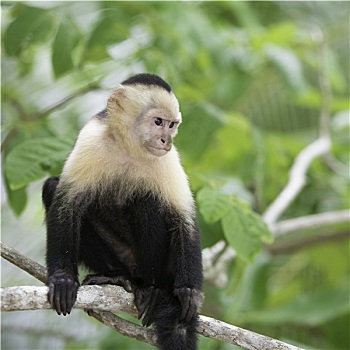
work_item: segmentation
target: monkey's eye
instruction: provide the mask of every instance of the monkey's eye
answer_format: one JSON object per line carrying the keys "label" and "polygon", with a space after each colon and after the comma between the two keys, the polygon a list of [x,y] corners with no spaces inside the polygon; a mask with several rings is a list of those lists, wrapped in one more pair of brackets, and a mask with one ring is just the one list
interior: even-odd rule
{"label": "monkey's eye", "polygon": [[173,128],[175,124],[175,122],[171,122],[169,125],[169,128]]}
{"label": "monkey's eye", "polygon": [[163,122],[164,121],[160,118],[156,118],[155,117],[154,122],[157,126],[161,126]]}

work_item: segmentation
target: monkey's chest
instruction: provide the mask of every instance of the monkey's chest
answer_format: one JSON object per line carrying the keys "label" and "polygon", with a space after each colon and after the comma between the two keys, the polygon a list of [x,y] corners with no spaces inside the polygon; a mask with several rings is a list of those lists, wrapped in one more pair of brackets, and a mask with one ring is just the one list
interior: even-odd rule
{"label": "monkey's chest", "polygon": [[172,211],[150,192],[142,193],[134,193],[127,200],[122,203],[116,197],[112,196],[108,193],[95,199],[91,204],[89,208],[87,218],[92,224],[97,234],[108,243],[113,244],[117,241],[127,245],[132,248],[136,246],[139,241],[151,242],[156,241],[164,241],[164,244],[169,244],[171,231],[174,225],[172,221],[173,215]]}
{"label": "monkey's chest", "polygon": [[[148,261],[152,260],[155,268],[162,265],[167,272],[171,259],[171,235],[174,230],[171,220],[173,216],[168,209],[161,204],[156,198],[150,195],[144,196],[134,195],[131,199],[122,205],[116,201],[111,200],[103,202],[99,199],[92,203],[89,209],[87,219],[86,217],[87,226],[91,227],[91,231],[105,248],[104,251],[110,252],[102,258],[108,261],[107,265],[112,267],[114,258],[121,262],[134,275],[143,275],[143,269],[146,268],[145,262],[145,256],[149,256],[153,259],[146,259]],[[152,269],[152,266],[146,266]]]}

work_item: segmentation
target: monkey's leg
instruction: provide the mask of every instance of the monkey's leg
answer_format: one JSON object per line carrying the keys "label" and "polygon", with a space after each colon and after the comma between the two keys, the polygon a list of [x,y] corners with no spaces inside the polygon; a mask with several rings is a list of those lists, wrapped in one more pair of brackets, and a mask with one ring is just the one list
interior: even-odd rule
{"label": "monkey's leg", "polygon": [[132,291],[132,286],[130,280],[128,280],[125,276],[119,275],[115,275],[114,276],[112,272],[111,273],[103,274],[90,274],[86,276],[82,283],[82,285],[99,285],[108,284],[117,285],[123,287],[127,292],[131,293]]}
{"label": "monkey's leg", "polygon": [[54,178],[50,178],[45,183],[43,190],[43,199],[46,210],[47,236],[47,248],[46,259],[48,271],[48,299],[50,303],[55,309],[58,314],[66,315],[70,313],[75,302],[79,285],[78,278],[78,268],[79,243],[81,219],[85,208],[77,198],[69,202],[68,193],[62,190],[59,194],[55,194],[58,179]]}
{"label": "monkey's leg", "polygon": [[[117,285],[122,287],[128,292],[132,292],[132,289],[131,282],[123,276],[109,275],[113,273],[112,272],[110,273],[105,274],[107,275],[101,274],[91,274],[86,276],[82,283],[82,285],[99,285],[108,284]],[[90,317],[92,314],[92,310],[94,309],[84,309],[84,310]]]}

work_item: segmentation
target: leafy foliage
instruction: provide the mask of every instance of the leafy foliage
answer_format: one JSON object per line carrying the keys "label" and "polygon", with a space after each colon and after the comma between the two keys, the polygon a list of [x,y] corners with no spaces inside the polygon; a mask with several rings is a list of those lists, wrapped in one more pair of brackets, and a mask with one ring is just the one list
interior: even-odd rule
{"label": "leafy foliage", "polygon": [[27,140],[14,147],[8,155],[5,162],[6,176],[11,190],[18,190],[26,186],[32,182],[40,179],[48,173],[58,175],[57,170],[65,160],[72,146],[72,142],[65,140],[50,138],[37,138],[39,139]]}
{"label": "leafy foliage", "polygon": [[[349,313],[346,303],[349,257],[343,241],[302,247],[300,242],[316,233],[300,231],[288,237],[272,240],[272,236],[260,216],[285,185],[290,167],[297,153],[317,137],[320,111],[324,99],[319,84],[319,76],[322,69],[331,91],[330,124],[333,145],[332,156],[343,165],[336,173],[323,160],[315,161],[308,174],[308,181],[304,190],[286,212],[284,218],[290,218],[332,210],[347,208],[349,204],[349,178],[342,170],[349,166],[349,105],[348,42],[349,7],[346,2],[119,2],[102,1],[80,2],[2,2],[2,133],[3,175],[8,205],[19,218],[14,222],[21,222],[35,205],[32,193],[36,183],[48,175],[58,175],[80,129],[89,117],[103,108],[109,91],[127,76],[142,71],[155,72],[169,81],[179,99],[184,120],[176,142],[197,200],[204,248],[223,238],[236,251],[239,258],[230,266],[228,286],[221,291],[207,284],[205,313],[290,342],[303,343],[305,347],[346,349],[350,347],[347,337]],[[98,348],[133,348],[140,345],[114,334],[113,343],[103,342],[103,331]],[[201,349],[225,349],[225,345],[201,339]],[[324,40],[324,70],[319,55],[320,33]],[[4,223],[10,237],[15,237],[13,225]],[[71,341],[65,345],[72,348],[81,346]],[[35,217],[43,218],[40,204]],[[342,226],[334,231],[349,230]],[[32,241],[30,236],[22,241]]]}
{"label": "leafy foliage", "polygon": [[208,187],[203,187],[198,193],[197,198],[199,209],[208,223],[214,223],[221,220],[224,235],[228,242],[236,251],[238,255],[248,262],[252,262],[261,249],[261,245],[262,241],[271,243],[273,239],[266,225],[259,216],[250,209],[248,205],[241,201],[234,195],[223,191],[225,187],[217,189]]}

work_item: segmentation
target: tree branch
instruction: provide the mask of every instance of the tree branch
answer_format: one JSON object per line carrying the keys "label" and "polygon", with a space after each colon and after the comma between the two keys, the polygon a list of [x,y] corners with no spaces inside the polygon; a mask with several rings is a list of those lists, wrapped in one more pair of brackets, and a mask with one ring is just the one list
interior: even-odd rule
{"label": "tree branch", "polygon": [[313,160],[328,153],[331,148],[331,143],[330,138],[326,136],[322,136],[310,144],[301,151],[296,158],[289,174],[289,179],[287,184],[273,202],[266,210],[263,216],[264,221],[270,226],[275,223],[282,214],[290,205],[299,194],[303,188],[306,182],[306,174]]}
{"label": "tree branch", "polygon": [[295,218],[282,221],[273,224],[270,228],[274,236],[277,237],[293,232],[304,229],[317,228],[323,226],[330,226],[336,224],[342,223],[346,223],[350,221],[350,210],[338,210],[340,211],[335,211],[316,214],[305,216],[299,218]]}
{"label": "tree branch", "polygon": [[304,249],[308,247],[312,247],[323,244],[331,242],[338,242],[344,240],[349,240],[349,231],[342,231],[331,234],[313,236],[311,237],[307,237],[296,240],[289,240],[285,242],[278,243],[270,246],[266,246],[265,249],[272,254],[290,254],[301,249]]}
{"label": "tree branch", "polygon": [[102,311],[92,310],[91,315],[105,325],[114,330],[120,333],[125,336],[147,343],[151,345],[156,346],[157,341],[155,331],[138,325],[123,319],[123,318],[117,316],[110,312]]}
{"label": "tree branch", "polygon": [[16,250],[8,246],[2,242],[0,242],[1,256],[6,260],[10,262],[39,280],[45,284],[47,280],[47,272],[45,268],[41,265],[29,258],[25,256]]}
{"label": "tree branch", "polygon": [[[123,288],[115,286],[106,285],[104,286],[80,286],[75,307],[85,309],[85,308],[94,309],[92,315],[101,322],[127,336],[155,345],[156,340],[154,331],[137,325],[122,319],[111,312],[120,312],[135,315],[136,311],[131,294],[126,292]],[[275,349],[288,350],[301,350],[301,349],[268,337],[204,316],[200,316],[197,332],[204,336],[243,347],[249,350],[271,350]],[[47,299],[47,287],[7,287],[1,289],[1,303],[3,311],[20,310],[51,309]],[[17,265],[17,263],[32,275],[32,272],[41,279],[46,273],[42,274],[46,269],[23,255],[2,243],[1,244],[1,254],[6,259],[11,256],[8,260]],[[40,268],[41,273],[37,273]]]}
{"label": "tree branch", "polygon": [[[330,227],[336,224],[344,224],[350,222],[350,210],[339,210],[317,214],[281,221],[270,225],[270,229],[274,237],[278,238],[287,234],[301,230],[323,227]],[[228,278],[227,273],[227,266],[237,255],[234,249],[226,244],[222,239],[212,246],[202,250],[204,278],[213,284],[218,287],[224,287],[227,283]],[[295,250],[305,246],[304,244],[311,245],[326,241],[337,239],[339,235],[335,234],[324,237],[319,235],[306,239],[300,239],[296,242],[291,243],[281,248],[281,247],[275,244],[267,247],[267,250],[275,253],[286,250]],[[344,237],[343,231],[339,236]]]}
{"label": "tree branch", "polygon": [[[94,309],[93,315],[99,320],[113,329],[116,329],[124,335],[146,342],[152,345],[156,345],[156,339],[154,331],[134,324],[112,314],[112,312],[119,312],[136,315],[136,309],[133,303],[133,298],[131,294],[124,291],[121,287],[106,285],[104,286],[81,286],[78,293],[77,300],[74,307],[81,309],[90,308]],[[204,316],[200,316],[198,329],[198,333],[204,336],[236,345],[244,347],[246,349],[274,349],[297,350],[298,348],[271,338]],[[52,309],[47,300],[48,287],[21,286],[23,287],[13,287],[1,288],[1,297],[2,311]],[[104,310],[109,310],[110,312],[105,312]]]}

